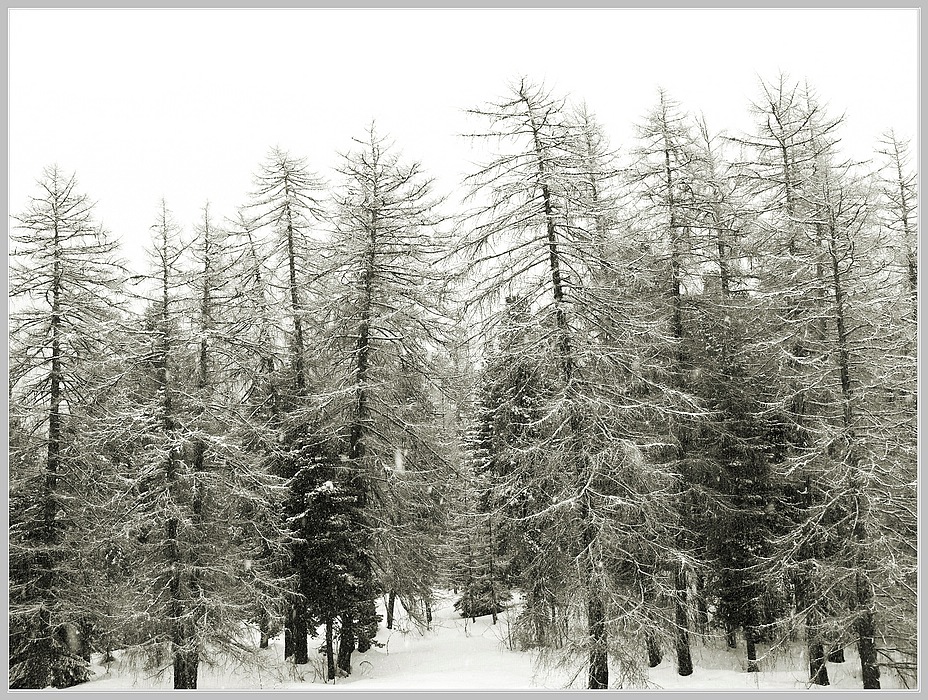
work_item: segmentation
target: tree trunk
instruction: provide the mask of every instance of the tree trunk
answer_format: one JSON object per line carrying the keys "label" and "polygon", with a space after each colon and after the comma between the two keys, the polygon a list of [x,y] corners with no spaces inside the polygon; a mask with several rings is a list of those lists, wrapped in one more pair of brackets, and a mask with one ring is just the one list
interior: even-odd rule
{"label": "tree trunk", "polygon": [[858,613],[856,623],[856,628],[858,639],[858,650],[861,662],[862,678],[864,689],[880,689],[880,673],[875,642],[876,632],[872,607],[873,596],[870,581],[863,572],[858,571],[856,575],[856,590],[858,601]]}
{"label": "tree trunk", "polygon": [[304,664],[308,663],[308,656],[307,623],[305,607],[302,603],[298,603],[294,608],[292,637],[293,659],[293,664]]}
{"label": "tree trunk", "polygon": [[394,611],[396,596],[396,592],[391,590],[389,593],[386,614],[386,628],[391,630],[393,629]]}
{"label": "tree trunk", "polygon": [[288,604],[285,614],[284,629],[284,658],[286,659],[292,657],[293,653],[293,627],[294,621],[293,608],[293,604]]}
{"label": "tree trunk", "polygon": [[809,573],[804,571],[797,573],[794,584],[796,606],[798,610],[806,610],[805,619],[807,650],[809,662],[809,682],[818,685],[829,685],[827,668],[825,664],[826,656],[820,633],[820,612],[810,593],[811,582]]}
{"label": "tree trunk", "polygon": [[[61,396],[64,378],[61,363],[61,320],[60,295],[62,283],[61,276],[61,254],[58,225],[56,221],[54,229],[52,306],[51,321],[51,365],[48,378],[49,384],[49,402],[47,448],[42,513],[42,522],[39,539],[39,550],[36,557],[38,599],[40,604],[36,622],[35,634],[41,640],[39,644],[47,658],[46,665],[52,665],[59,654],[54,643],[55,628],[52,622],[50,610],[54,605],[54,592],[56,585],[58,563],[54,551],[60,539],[59,532],[60,525],[57,519],[59,504],[57,493],[61,454],[61,401]],[[39,686],[44,688],[44,679]]]}
{"label": "tree trunk", "polygon": [[259,648],[268,648],[270,635],[269,633],[270,621],[268,613],[266,611],[262,611],[259,623],[260,637]]}
{"label": "tree trunk", "polygon": [[333,647],[333,621],[330,616],[325,623],[325,651],[327,667],[327,680],[336,680],[336,668]]}
{"label": "tree trunk", "polygon": [[825,686],[830,685],[826,664],[826,660],[823,643],[810,640],[808,647],[809,654],[810,682],[817,685]]}
{"label": "tree trunk", "polygon": [[844,648],[840,646],[836,646],[829,651],[827,658],[828,663],[845,663],[846,659],[845,658]]}
{"label": "tree trunk", "polygon": [[339,640],[337,663],[338,668],[346,675],[350,675],[351,671],[351,655],[354,650],[355,642],[353,627],[353,621],[349,613],[341,616],[341,630]]}
{"label": "tree trunk", "polygon": [[591,593],[588,600],[588,627],[592,645],[589,658],[589,689],[608,689],[608,664],[605,611],[603,604],[598,596]]}
{"label": "tree trunk", "polygon": [[830,684],[826,663],[826,657],[823,644],[820,637],[820,614],[814,604],[806,614],[806,631],[809,659],[809,673],[810,683],[825,686]]}
{"label": "tree trunk", "polygon": [[79,653],[82,659],[88,663],[91,661],[92,647],[92,643],[95,627],[89,618],[83,616],[80,621],[78,632],[79,644]]}
{"label": "tree trunk", "polygon": [[753,627],[749,626],[744,626],[744,632],[747,655],[747,673],[755,673],[759,672],[756,654],[756,633]]}
{"label": "tree trunk", "polygon": [[[296,256],[292,215],[288,201],[285,206],[285,217],[287,221],[287,248],[291,312],[293,317],[294,339],[292,348],[295,385],[298,393],[302,394],[305,388],[305,372],[304,365],[305,345],[302,324],[301,306],[298,291],[298,281],[296,275]],[[289,199],[289,183],[285,187],[286,195]]]}
{"label": "tree trunk", "polygon": [[675,617],[675,643],[677,659],[677,675],[686,676],[693,674],[693,668],[690,650],[687,615],[687,607],[686,578],[685,574],[681,568],[677,568],[674,573],[675,597],[674,601]]}
{"label": "tree trunk", "polygon": [[708,610],[708,606],[705,593],[705,578],[703,574],[699,573],[696,578],[696,608],[697,612],[696,619],[696,630],[699,635],[706,635],[708,632],[709,619]]}
{"label": "tree trunk", "polygon": [[736,630],[734,626],[730,626],[726,631],[726,643],[729,648],[733,649],[737,648],[737,643]]}
{"label": "tree trunk", "polygon": [[651,634],[646,634],[646,644],[648,659],[648,665],[651,669],[657,667],[662,661],[662,654],[659,642],[655,636]]}
{"label": "tree trunk", "polygon": [[173,656],[174,684],[174,689],[197,689],[197,684],[199,653],[195,650],[191,650],[181,649],[176,651]]}
{"label": "tree trunk", "polygon": [[427,626],[429,629],[432,621],[432,611],[430,601],[426,598],[425,603],[426,618]]}

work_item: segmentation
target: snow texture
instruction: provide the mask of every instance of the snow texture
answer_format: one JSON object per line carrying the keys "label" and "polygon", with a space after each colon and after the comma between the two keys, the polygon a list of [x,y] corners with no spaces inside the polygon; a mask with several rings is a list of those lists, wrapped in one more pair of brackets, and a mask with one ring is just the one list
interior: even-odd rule
{"label": "snow texture", "polygon": [[[376,638],[383,646],[352,657],[353,675],[339,678],[333,683],[323,683],[324,655],[316,653],[323,641],[322,629],[310,643],[310,663],[298,666],[283,661],[283,636],[272,639],[269,648],[258,652],[254,665],[200,666],[198,689],[333,690],[503,690],[564,689],[570,678],[564,670],[548,670],[536,664],[534,653],[510,650],[508,637],[518,604],[501,614],[495,626],[488,615],[473,621],[461,618],[452,608],[455,596],[444,592],[435,604],[432,630],[417,629],[398,603],[393,631],[381,627]],[[657,690],[729,690],[746,689],[798,690],[810,688],[804,673],[806,664],[798,644],[792,653],[781,650],[764,657],[765,648],[759,647],[761,673],[746,674],[743,644],[736,650],[725,649],[720,641],[708,645],[693,643],[694,673],[686,678],[677,675],[672,654],[666,654],[663,663],[650,671],[650,688]],[[159,677],[134,667],[117,651],[117,661],[106,667],[96,655],[93,679],[74,688],[92,692],[128,689],[171,689],[172,683],[170,667]],[[844,664],[827,664],[832,689],[861,689],[859,662],[853,649],[848,648]],[[889,673],[882,678],[884,688],[897,687]]]}

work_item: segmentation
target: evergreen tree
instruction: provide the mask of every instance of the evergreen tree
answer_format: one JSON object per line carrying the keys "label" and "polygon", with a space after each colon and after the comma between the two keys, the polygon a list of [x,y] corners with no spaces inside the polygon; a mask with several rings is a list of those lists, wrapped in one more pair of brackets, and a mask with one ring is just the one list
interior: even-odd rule
{"label": "evergreen tree", "polygon": [[[757,115],[758,135],[739,140],[747,151],[747,177],[751,178],[755,208],[765,213],[757,219],[757,254],[763,265],[758,273],[764,307],[756,310],[766,322],[762,338],[779,337],[779,342],[768,344],[758,338],[764,356],[772,351],[777,365],[767,402],[780,408],[780,412],[768,411],[785,445],[776,467],[781,490],[779,512],[785,531],[827,502],[827,486],[816,477],[824,471],[814,460],[815,429],[823,399],[810,376],[821,368],[823,335],[822,314],[824,298],[822,267],[814,262],[817,247],[812,213],[802,196],[812,185],[813,164],[817,155],[805,125],[814,118],[823,137],[839,125],[803,103],[801,90],[782,75],[776,83],[762,84],[762,97],[754,106]],[[811,681],[822,686],[828,684],[824,630],[827,607],[821,593],[825,586],[816,563],[825,553],[827,532],[815,527],[802,538],[802,546],[791,558],[778,551],[780,566],[774,570],[789,585],[799,619],[804,619]]]}
{"label": "evergreen tree", "polygon": [[386,464],[381,490],[383,516],[377,529],[377,559],[378,577],[387,593],[387,620],[389,629],[397,597],[413,620],[428,627],[431,622],[431,604],[438,581],[442,542],[446,534],[450,503],[446,499],[449,481],[453,478],[446,446],[449,438],[441,427],[436,395],[446,390],[439,387],[442,370],[434,363],[429,370],[435,377],[425,377],[401,357],[396,378],[397,417],[402,423],[414,426],[422,440],[401,441],[394,449],[393,465]]}
{"label": "evergreen tree", "polygon": [[[326,292],[317,309],[325,334],[326,392],[319,397],[323,428],[344,440],[346,459],[340,471],[340,486],[358,498],[351,524],[356,556],[367,571],[391,572],[393,589],[408,598],[425,593],[409,571],[402,570],[416,560],[409,552],[422,543],[420,539],[398,540],[392,528],[409,519],[409,514],[398,516],[396,506],[409,507],[389,494],[388,466],[401,454],[405,473],[423,476],[440,470],[441,458],[429,416],[408,411],[410,378],[431,380],[435,351],[441,347],[444,322],[441,315],[444,275],[435,265],[441,252],[437,228],[441,220],[428,178],[423,178],[419,164],[405,165],[372,127],[366,139],[344,157],[341,185],[334,196],[331,235],[327,245],[322,279]],[[360,603],[340,615],[339,668],[350,674],[350,657],[357,637],[359,650],[369,645],[369,635],[358,627],[363,617],[368,628],[373,622],[373,602],[381,585],[371,576],[366,583],[369,593],[365,611]],[[419,401],[414,410],[426,407]]]}
{"label": "evergreen tree", "polygon": [[[306,523],[299,506],[305,499],[299,475],[308,466],[294,462],[291,456],[303,454],[298,445],[289,445],[287,440],[302,435],[312,422],[311,407],[307,400],[309,389],[309,370],[307,362],[306,324],[307,284],[314,269],[310,261],[310,252],[315,248],[312,227],[322,214],[319,198],[323,185],[321,181],[309,171],[305,161],[273,148],[255,178],[256,189],[248,209],[250,219],[245,227],[247,259],[251,262],[253,289],[252,298],[262,312],[267,288],[282,290],[281,298],[268,294],[268,302],[286,311],[278,317],[286,324],[281,330],[289,356],[289,366],[278,368],[273,365],[273,354],[265,354],[262,359],[263,374],[280,373],[280,392],[272,390],[272,417],[271,428],[285,437],[284,443],[277,445],[272,459],[276,464],[276,475],[288,481],[290,492],[284,502],[297,510],[284,510],[283,519],[291,528],[289,569],[293,576],[292,590],[285,601],[285,656],[300,664],[308,662],[306,609],[301,596],[302,581],[312,575],[302,557],[303,543],[314,535],[296,526]],[[261,279],[263,264],[261,255],[266,255],[268,270],[273,272],[265,287]],[[271,332],[262,322],[257,329],[259,339],[267,339]],[[259,250],[260,242],[267,246],[266,254]],[[263,235],[261,241],[255,241],[259,231]]]}
{"label": "evergreen tree", "polygon": [[[670,337],[675,345],[667,362],[672,386],[679,390],[683,388],[686,374],[693,366],[685,343],[691,314],[687,284],[693,275],[691,256],[694,213],[698,202],[694,164],[698,156],[694,139],[687,117],[662,90],[658,105],[639,129],[641,144],[637,151],[638,179],[651,206],[642,212],[651,226],[665,234],[659,245],[665,253],[656,261],[660,266],[656,272],[665,291],[662,295],[667,301]],[[704,465],[692,455],[693,434],[699,429],[693,419],[671,420],[669,432],[671,446],[668,452],[669,464],[679,473],[678,516],[682,525],[678,548],[689,555],[673,563],[673,626],[678,675],[690,675],[693,671],[689,640],[689,580],[698,581],[703,577],[693,564],[703,557],[705,544],[701,539],[705,530],[704,523],[699,522],[700,514],[707,511],[700,501],[700,487],[705,481]]]}
{"label": "evergreen tree", "polygon": [[875,296],[881,300],[878,312],[870,316],[869,350],[861,344],[856,353],[865,358],[858,366],[871,368],[871,386],[857,393],[857,400],[867,399],[863,416],[858,410],[858,421],[867,416],[866,426],[876,458],[872,463],[877,472],[868,484],[874,494],[870,512],[874,515],[874,541],[880,545],[873,559],[884,563],[871,572],[880,615],[877,621],[881,641],[880,664],[896,670],[908,688],[914,681],[916,658],[917,522],[915,504],[918,479],[917,440],[917,259],[913,253],[917,248],[917,206],[916,177],[908,161],[908,144],[889,131],[879,147],[884,160],[876,183],[875,220],[882,225],[879,256],[887,267]]}
{"label": "evergreen tree", "polygon": [[[154,230],[148,304],[136,326],[129,326],[122,353],[124,368],[117,387],[101,410],[96,436],[97,450],[110,456],[123,486],[112,493],[106,509],[125,538],[121,555],[128,559],[129,570],[119,583],[132,593],[119,599],[127,605],[121,612],[137,630],[129,642],[158,672],[172,668],[174,688],[197,688],[200,664],[212,662],[216,653],[246,662],[253,660],[239,636],[257,597],[275,583],[257,562],[261,538],[253,532],[273,503],[274,482],[235,444],[233,427],[238,413],[235,394],[223,372],[223,355],[229,353],[221,311],[227,290],[222,235],[212,227],[207,208],[193,244],[184,242],[163,201]],[[184,269],[185,256],[193,252],[193,270]]]}
{"label": "evergreen tree", "polygon": [[464,529],[466,536],[467,581],[470,588],[476,584],[475,571],[481,573],[482,598],[491,586],[495,597],[506,582],[520,587],[525,593],[522,613],[516,622],[517,636],[527,646],[556,646],[564,611],[552,594],[563,580],[562,563],[542,556],[545,533],[554,523],[542,518],[525,519],[532,511],[532,502],[549,500],[555,492],[543,469],[535,470],[535,450],[542,435],[545,384],[552,379],[525,351],[539,340],[533,332],[532,318],[523,299],[509,297],[494,351],[488,352],[485,366],[479,377],[470,431],[465,437],[465,447],[471,467],[465,483],[473,483]]}
{"label": "evergreen tree", "polygon": [[39,191],[21,215],[11,236],[10,295],[10,439],[10,687],[19,688],[67,687],[87,680],[86,660],[68,642],[68,627],[77,621],[67,602],[72,575],[80,568],[80,554],[66,546],[68,530],[73,527],[74,503],[71,498],[80,482],[73,427],[91,376],[90,366],[104,354],[106,325],[113,321],[122,271],[114,256],[116,244],[94,220],[93,203],[77,189],[77,180],[54,166],[47,168],[38,183]]}
{"label": "evergreen tree", "polygon": [[[572,609],[566,617],[586,620],[578,643],[567,651],[585,655],[589,688],[605,688],[609,685],[608,657],[615,654],[625,677],[632,678],[638,673],[638,652],[624,642],[642,635],[651,625],[637,600],[636,559],[657,555],[657,547],[666,545],[667,532],[643,533],[639,525],[643,517],[663,528],[673,520],[650,511],[665,505],[648,494],[665,490],[668,476],[657,464],[646,470],[640,468],[647,457],[636,445],[656,442],[647,422],[663,410],[666,384],[657,380],[660,371],[654,325],[632,321],[648,314],[621,315],[628,310],[617,287],[606,290],[590,282],[599,263],[587,224],[595,214],[584,210],[577,193],[589,191],[578,160],[578,129],[566,116],[563,102],[524,81],[513,87],[512,98],[471,111],[492,124],[486,136],[494,139],[504,151],[468,179],[480,204],[466,222],[470,230],[460,249],[470,257],[474,289],[469,303],[484,306],[485,331],[499,322],[500,308],[493,304],[503,296],[521,295],[534,310],[540,341],[532,352],[534,361],[553,369],[546,393],[544,437],[533,446],[538,468],[535,474],[551,481],[552,494],[546,504],[535,503],[526,520],[551,518],[556,526],[545,534],[543,558],[572,563],[562,569],[569,574],[554,594]],[[624,270],[629,286],[638,272],[631,268]],[[658,396],[656,402],[642,395],[646,386]],[[594,332],[601,327],[611,330],[607,335]]]}

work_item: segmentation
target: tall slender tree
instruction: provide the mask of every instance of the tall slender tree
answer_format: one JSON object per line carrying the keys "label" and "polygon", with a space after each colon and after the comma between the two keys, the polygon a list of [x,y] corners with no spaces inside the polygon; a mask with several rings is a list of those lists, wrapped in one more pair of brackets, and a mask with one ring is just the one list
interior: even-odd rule
{"label": "tall slender tree", "polygon": [[[309,373],[307,363],[306,323],[307,285],[314,268],[309,259],[314,246],[313,226],[323,212],[319,202],[323,184],[317,176],[310,172],[305,161],[275,147],[269,154],[255,178],[256,187],[248,209],[251,223],[248,227],[248,255],[257,256],[256,243],[250,239],[254,232],[260,230],[267,245],[271,269],[277,272],[268,284],[282,291],[282,298],[273,300],[286,309],[285,318],[289,328],[284,329],[290,364],[282,377],[279,410],[275,408],[276,429],[283,432],[287,438],[276,450],[279,476],[289,480],[291,492],[285,502],[292,510],[285,509],[284,518],[293,528],[290,566],[295,581],[310,576],[304,558],[304,543],[312,534],[305,531],[306,519],[301,517],[306,485],[300,477],[309,466],[293,458],[306,454],[300,442],[311,419],[307,400]],[[285,604],[285,655],[299,665],[308,661],[306,609],[300,592],[302,584],[294,582],[294,589]],[[261,274],[261,263],[255,260],[254,273]]]}
{"label": "tall slender tree", "polygon": [[[437,263],[441,252],[439,203],[418,163],[405,164],[373,127],[343,159],[340,186],[334,195],[331,234],[326,248],[322,279],[326,292],[317,309],[326,338],[327,392],[321,397],[323,425],[344,439],[346,459],[341,468],[341,483],[356,500],[352,539],[358,559],[368,566],[368,598],[341,612],[339,667],[350,673],[350,655],[357,639],[360,652],[371,635],[359,628],[361,614],[372,620],[373,599],[380,585],[374,579],[374,570],[393,571],[393,584],[414,579],[395,559],[411,560],[383,543],[414,547],[422,543],[414,538],[401,543],[392,530],[409,517],[395,511],[398,505],[407,506],[389,495],[389,486],[397,478],[422,477],[441,472],[441,458],[425,404],[418,400],[418,411],[408,411],[411,384],[432,381],[435,355],[442,347],[445,322],[442,315],[444,275]],[[398,465],[404,476],[387,477],[388,465]],[[415,591],[404,585],[407,598]]]}
{"label": "tall slender tree", "polygon": [[723,155],[724,140],[710,132],[704,119],[699,124],[692,216],[693,258],[703,291],[695,295],[688,349],[694,358],[693,389],[704,401],[710,416],[701,422],[693,446],[711,456],[713,470],[707,485],[715,495],[708,519],[704,524],[709,568],[707,586],[717,599],[715,618],[723,629],[729,646],[736,646],[736,629],[743,629],[747,658],[747,672],[758,672],[757,644],[770,617],[765,613],[765,602],[774,598],[776,589],[762,573],[770,553],[771,528],[767,511],[773,500],[773,484],[769,464],[772,447],[767,423],[760,418],[762,407],[758,373],[748,353],[751,321],[756,306],[751,296],[753,281],[750,273],[748,235],[754,224],[742,181]]}
{"label": "tall slender tree", "polygon": [[72,523],[73,507],[68,495],[77,484],[73,428],[73,418],[93,376],[90,365],[104,354],[106,325],[113,322],[120,300],[115,296],[124,273],[115,256],[116,244],[94,219],[93,202],[78,190],[77,178],[54,166],[46,168],[26,209],[14,219],[17,223],[11,235],[10,296],[10,392],[11,424],[10,479],[11,496],[10,685],[15,688],[67,687],[87,679],[86,662],[67,643],[66,626],[73,621],[67,604],[69,569],[76,564],[77,553],[63,547],[65,534]]}
{"label": "tall slender tree", "polygon": [[[781,434],[786,447],[779,465],[785,529],[790,530],[789,522],[801,522],[827,502],[827,484],[820,479],[822,464],[816,461],[814,447],[824,399],[810,376],[821,371],[825,359],[822,352],[826,329],[823,324],[824,298],[824,266],[816,257],[822,246],[817,242],[813,211],[804,195],[812,185],[817,146],[809,137],[808,123],[814,119],[820,139],[830,138],[840,121],[827,118],[821,109],[804,101],[802,88],[782,75],[774,82],[761,84],[761,96],[754,105],[758,126],[757,135],[739,140],[746,150],[745,176],[751,181],[753,197],[759,210],[757,252],[764,265],[758,277],[766,307],[759,313],[768,323],[758,351],[776,356],[777,369],[767,401],[781,410],[768,412],[782,427]],[[808,651],[810,682],[821,685],[828,685],[824,629],[827,607],[822,595],[824,586],[816,563],[827,547],[825,529],[816,526],[802,540],[802,547],[789,557],[777,551],[778,571],[790,585],[798,618],[804,621]],[[773,343],[764,340],[777,337]]]}
{"label": "tall slender tree", "polygon": [[[547,506],[535,502],[526,522],[550,515],[558,521],[554,530],[546,533],[544,556],[569,559],[572,572],[555,593],[585,621],[579,648],[585,656],[589,688],[606,688],[609,684],[608,655],[618,655],[624,675],[635,676],[638,656],[621,645],[617,620],[636,637],[650,626],[632,598],[634,562],[640,551],[666,545],[665,533],[648,539],[632,526],[650,507],[663,505],[643,495],[667,489],[667,475],[657,466],[644,472],[633,467],[646,457],[635,445],[644,442],[645,415],[655,406],[639,392],[647,385],[657,387],[649,368],[660,371],[649,336],[654,327],[622,316],[621,292],[591,285],[592,272],[600,264],[587,224],[596,214],[583,208],[578,192],[589,192],[588,170],[577,159],[579,130],[567,116],[563,101],[524,80],[513,86],[511,97],[471,111],[490,125],[489,130],[474,136],[491,138],[505,150],[468,179],[477,206],[467,222],[469,230],[459,249],[470,257],[475,287],[469,303],[483,306],[485,332],[500,321],[500,296],[522,296],[533,310],[538,330],[537,361],[553,368],[547,392],[545,438],[533,446],[541,469],[551,480],[553,491]],[[600,328],[610,328],[610,334],[594,334]],[[666,515],[651,522],[668,523]]]}
{"label": "tall slender tree", "polygon": [[[683,389],[686,373],[693,363],[686,353],[685,339],[689,314],[686,285],[693,276],[691,248],[697,197],[694,164],[698,158],[694,137],[687,117],[664,91],[660,91],[659,102],[639,130],[641,145],[638,150],[638,178],[652,206],[642,212],[666,235],[661,247],[667,252],[657,259],[662,268],[656,271],[665,288],[664,297],[668,300],[669,334],[674,346],[668,363],[672,387]],[[692,437],[696,429],[691,420],[672,420],[669,432],[673,448],[669,456],[674,469],[679,473],[678,516],[684,525],[678,547],[691,555],[673,563],[673,626],[678,675],[690,675],[693,671],[689,639],[688,592],[691,586],[688,579],[699,580],[699,575],[692,564],[699,559],[705,543],[698,541],[705,529],[696,520],[706,510],[694,501],[698,498],[698,489],[704,478],[699,460],[692,459]]]}

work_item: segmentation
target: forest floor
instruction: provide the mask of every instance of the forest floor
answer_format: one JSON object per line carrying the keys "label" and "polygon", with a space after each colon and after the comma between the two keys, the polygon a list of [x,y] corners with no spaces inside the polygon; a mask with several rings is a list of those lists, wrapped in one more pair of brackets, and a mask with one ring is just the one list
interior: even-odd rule
{"label": "forest floor", "polygon": [[[515,608],[501,614],[495,626],[489,617],[463,620],[453,608],[454,597],[449,592],[438,599],[431,629],[419,629],[407,619],[398,603],[394,630],[385,629],[382,622],[376,640],[383,645],[352,657],[353,675],[327,684],[323,682],[324,655],[312,653],[319,647],[320,638],[310,640],[311,658],[308,664],[297,666],[283,661],[282,634],[271,640],[269,648],[260,651],[253,663],[200,666],[199,689],[334,690],[403,690],[562,689],[571,685],[571,673],[561,668],[545,668],[534,653],[510,650],[510,616],[515,617]],[[761,672],[746,674],[743,645],[731,650],[714,640],[707,643],[693,639],[694,674],[684,677],[677,675],[672,653],[657,667],[649,670],[648,688],[669,690],[722,689],[769,689],[790,690],[807,688],[804,659],[799,653],[769,652],[760,659]],[[171,668],[160,674],[148,672],[117,652],[117,660],[107,665],[93,664],[93,679],[74,688],[85,691],[111,691],[121,689],[171,689]],[[844,664],[827,664],[833,689],[861,689],[860,670],[855,651],[848,648]],[[883,688],[899,687],[894,678],[883,678]],[[585,679],[581,675],[574,687]]]}

